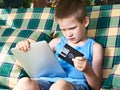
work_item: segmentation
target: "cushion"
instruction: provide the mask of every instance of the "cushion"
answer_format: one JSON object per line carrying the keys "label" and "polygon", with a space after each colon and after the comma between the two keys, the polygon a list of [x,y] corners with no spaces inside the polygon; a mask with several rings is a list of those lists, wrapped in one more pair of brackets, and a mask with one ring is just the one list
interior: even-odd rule
{"label": "cushion", "polygon": [[103,90],[110,89],[111,90],[115,90],[113,89],[118,90],[120,89],[120,64],[116,64],[116,66],[115,64],[110,75],[109,76],[103,84]]}
{"label": "cushion", "polygon": [[15,9],[11,8],[13,9],[0,9],[0,27],[4,27],[4,26],[6,27],[15,28],[30,29],[37,30],[35,29],[40,30],[47,30],[49,31],[52,27],[54,15],[53,11],[55,10],[52,8],[28,8],[30,9],[26,8],[22,8],[18,9],[14,8]]}
{"label": "cushion", "polygon": [[50,35],[47,35],[46,33],[38,31],[34,31],[25,29],[26,30],[14,29],[8,28],[6,29],[0,29],[0,88],[12,89],[16,84],[19,79],[23,77],[28,76],[21,66],[20,66],[16,60],[13,56],[11,52],[11,48],[15,47],[16,43],[23,40],[28,39],[32,41],[37,41],[35,42],[39,41],[44,40],[48,42],[51,40]]}

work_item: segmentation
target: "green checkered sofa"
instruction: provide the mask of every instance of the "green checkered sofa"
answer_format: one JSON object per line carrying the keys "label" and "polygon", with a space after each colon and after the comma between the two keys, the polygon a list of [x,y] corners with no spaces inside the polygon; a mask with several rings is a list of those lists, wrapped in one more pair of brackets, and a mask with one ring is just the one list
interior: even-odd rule
{"label": "green checkered sofa", "polygon": [[[15,47],[16,43],[23,40],[27,39],[38,42],[39,41],[44,40],[48,42],[53,38],[56,37],[60,37],[62,34],[57,23],[55,22],[54,17],[54,8],[36,8],[32,9],[30,8],[28,9],[0,9],[0,90],[11,89],[15,86],[18,80],[23,77],[29,77],[27,74],[17,61],[13,56],[11,52],[11,48]],[[120,4],[116,4],[116,5],[93,6],[91,6],[87,7],[88,15],[90,18],[90,23],[88,27],[87,28],[87,32],[88,36],[92,38],[103,46],[104,50],[103,71],[103,84],[101,88],[101,89],[106,90],[111,90],[115,89],[119,90],[120,88],[120,84],[119,86],[120,80],[120,63],[119,65],[120,59]]]}

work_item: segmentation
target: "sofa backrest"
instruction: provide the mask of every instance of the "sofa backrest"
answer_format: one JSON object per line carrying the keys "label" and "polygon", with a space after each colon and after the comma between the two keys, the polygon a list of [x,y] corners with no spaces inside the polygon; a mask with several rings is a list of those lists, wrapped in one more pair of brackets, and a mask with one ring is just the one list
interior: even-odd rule
{"label": "sofa backrest", "polygon": [[[88,27],[87,28],[87,33],[89,37],[93,38],[93,39],[101,44],[102,44],[103,48],[104,48],[104,52],[103,69],[103,79],[106,79],[111,72],[113,66],[118,63],[120,62],[120,4],[116,4],[118,5],[111,5],[95,6],[91,6],[87,7],[88,15],[90,19],[90,23]],[[52,8],[36,8],[32,9],[28,8],[30,9],[0,9],[0,27],[3,28],[9,27],[13,29],[29,29],[35,31],[42,31],[48,33],[46,34],[51,34],[51,33],[57,37],[59,37],[62,35],[58,25],[55,21],[54,18],[54,9]]]}
{"label": "sofa backrest", "polygon": [[108,76],[111,72],[112,68],[114,65],[119,63],[120,61],[120,5],[108,5],[106,6],[97,6],[92,8],[88,8],[88,13],[90,17],[90,23],[88,27],[88,35],[93,38],[98,42],[101,43],[104,49],[104,53],[103,68],[103,77],[104,79],[108,77]]}
{"label": "sofa backrest", "polygon": [[8,27],[16,29],[21,28],[19,29],[24,29],[39,30],[51,30],[54,19],[53,20],[54,16],[54,9],[52,8],[36,8],[32,9],[34,8],[25,9],[21,8],[23,9],[0,9],[0,25],[1,29],[3,27],[7,28],[5,27]]}

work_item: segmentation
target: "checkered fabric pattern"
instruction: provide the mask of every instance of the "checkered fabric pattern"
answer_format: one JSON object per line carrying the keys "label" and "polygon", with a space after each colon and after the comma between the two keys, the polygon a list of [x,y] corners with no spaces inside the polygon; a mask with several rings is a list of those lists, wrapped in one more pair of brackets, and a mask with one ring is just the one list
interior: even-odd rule
{"label": "checkered fabric pattern", "polygon": [[[94,6],[87,7],[88,15],[90,19],[90,23],[88,27],[87,28],[87,33],[89,37],[93,38],[93,39],[101,44],[102,44],[102,45],[104,49],[105,55],[104,53],[103,72],[103,79],[105,80],[111,72],[112,69],[114,65],[120,62],[120,4],[116,4],[116,5]],[[58,37],[62,35],[61,31],[60,30],[58,24],[57,25],[55,21],[54,21],[52,29],[56,31],[56,36]]]}
{"label": "checkered fabric pattern", "polygon": [[88,14],[90,17],[90,23],[87,29],[88,29],[88,36],[92,37],[95,40],[101,44],[102,44],[103,47],[105,52],[104,56],[103,69],[103,78],[107,78],[111,71],[112,67],[116,64],[120,62],[120,5],[110,5],[106,6],[98,6],[91,8],[90,6],[88,9]]}
{"label": "checkered fabric pattern", "polygon": [[120,88],[120,64],[118,64],[114,65],[114,66],[111,73],[108,78],[104,83],[103,87],[104,89],[102,90],[109,90],[107,89],[112,90],[110,89],[115,90],[119,90]]}
{"label": "checkered fabric pattern", "polygon": [[[38,38],[38,34],[42,35],[39,33],[35,33],[38,31],[43,31],[49,35],[51,34],[51,30],[54,31],[53,35],[57,37],[61,36],[62,34],[57,23],[54,20],[54,13],[53,15],[54,9],[52,8],[37,8],[35,9],[0,9],[0,26],[2,29],[0,29],[0,75],[1,73],[0,80],[0,87],[7,88],[6,86],[13,87],[19,78],[25,76],[23,75],[27,75],[25,73],[17,63],[12,56],[10,50],[10,48],[14,47],[16,43],[17,42],[26,38],[32,37],[31,39],[35,40]],[[87,32],[88,36],[92,38],[103,46],[105,54],[104,53],[103,72],[103,79],[106,80],[105,82],[110,80],[109,77],[109,75],[114,68],[113,67],[120,62],[120,4],[115,4],[117,5],[109,5],[97,6],[93,6],[87,7],[88,15],[90,18],[90,23],[88,27],[87,28]],[[107,86],[106,83],[103,83],[103,88],[106,90],[111,90],[110,87],[112,86]],[[17,28],[24,29],[30,29],[30,31],[28,30],[27,30],[23,33],[22,33],[24,30],[17,30]],[[15,70],[15,72],[18,72],[16,77],[16,73],[5,72],[7,71],[11,71]],[[42,39],[46,38],[46,36],[45,34],[41,37]],[[14,28],[12,29],[5,29],[3,28],[9,27]],[[26,37],[24,37],[24,35],[26,36],[28,32],[30,36]],[[31,31],[31,30],[35,31],[30,34]],[[13,67],[17,67],[15,69],[11,68]],[[5,67],[4,68],[5,70],[1,70],[4,69],[1,67]],[[19,74],[23,72],[25,74]],[[19,32],[20,31],[21,34],[18,34]],[[8,67],[8,63],[10,63],[10,64]],[[18,36],[17,37],[17,38],[14,37]],[[4,36],[7,35],[6,37]],[[116,76],[115,74],[114,77]],[[115,83],[115,78],[114,81]],[[12,38],[11,36],[12,34]],[[35,38],[34,36],[35,34]]]}
{"label": "checkered fabric pattern", "polygon": [[54,12],[53,14],[54,9],[52,8],[35,8],[33,9],[0,9],[0,26],[3,27],[10,27],[15,29],[16,28],[28,29],[39,30],[49,30],[49,31],[51,30],[54,18]]}
{"label": "checkered fabric pattern", "polygon": [[13,56],[11,52],[11,48],[15,47],[16,43],[23,40],[28,39],[32,41],[37,41],[46,40],[48,43],[51,39],[50,36],[49,36],[46,34],[42,32],[38,31],[34,31],[25,29],[26,30],[15,29],[8,28],[4,29],[0,29],[0,88],[9,89],[13,88],[16,84],[18,80],[19,79],[25,76],[28,76],[24,70],[20,66],[20,65]]}

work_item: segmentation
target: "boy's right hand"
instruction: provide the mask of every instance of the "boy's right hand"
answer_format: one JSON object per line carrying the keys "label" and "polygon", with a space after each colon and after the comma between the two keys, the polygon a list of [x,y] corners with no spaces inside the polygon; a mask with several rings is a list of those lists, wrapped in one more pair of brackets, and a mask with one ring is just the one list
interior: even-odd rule
{"label": "boy's right hand", "polygon": [[30,42],[27,40],[23,40],[25,41],[21,41],[16,44],[16,49],[17,47],[20,51],[21,50],[25,52],[29,50],[30,48]]}

